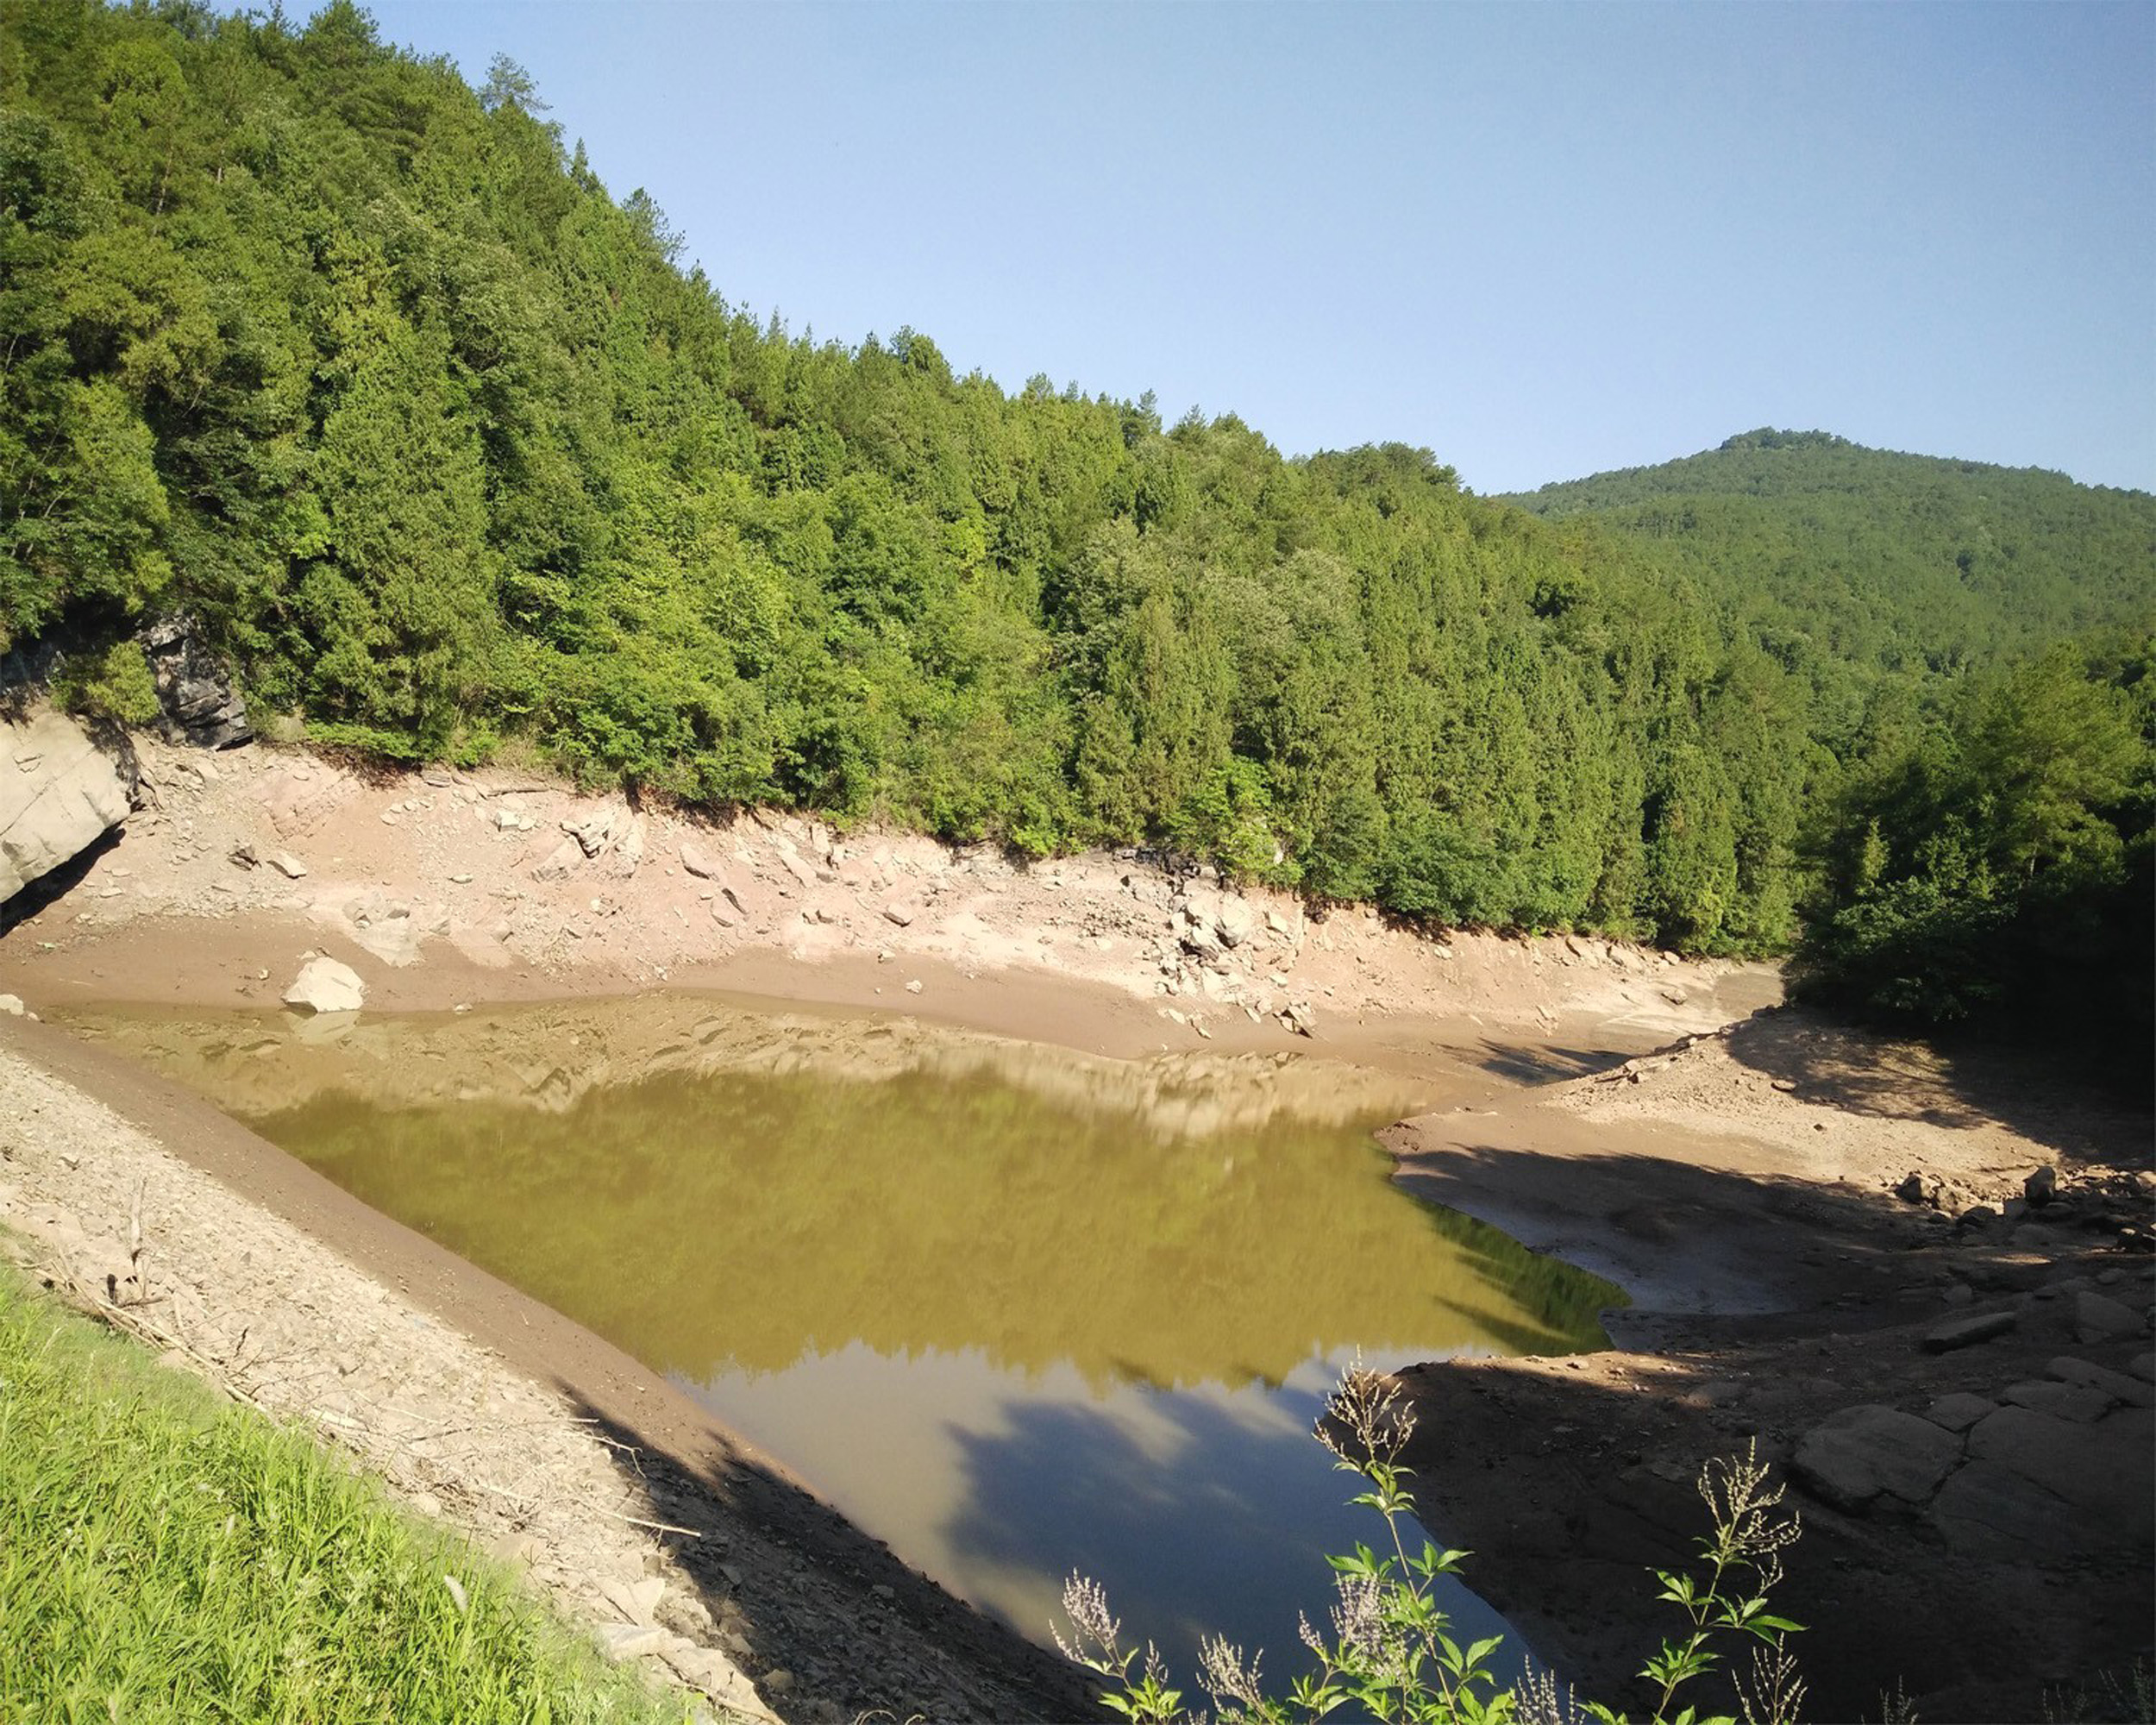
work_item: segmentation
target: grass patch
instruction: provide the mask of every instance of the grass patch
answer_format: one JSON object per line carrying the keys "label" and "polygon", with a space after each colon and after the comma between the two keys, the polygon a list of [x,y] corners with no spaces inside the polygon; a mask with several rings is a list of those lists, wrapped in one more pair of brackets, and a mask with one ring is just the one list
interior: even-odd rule
{"label": "grass patch", "polygon": [[300,1433],[280,1428],[34,1292],[14,1270],[0,1264],[0,1719],[59,1721],[523,1722],[682,1722],[685,1705],[657,1698],[634,1673],[617,1669],[498,1565],[394,1505],[381,1489]]}

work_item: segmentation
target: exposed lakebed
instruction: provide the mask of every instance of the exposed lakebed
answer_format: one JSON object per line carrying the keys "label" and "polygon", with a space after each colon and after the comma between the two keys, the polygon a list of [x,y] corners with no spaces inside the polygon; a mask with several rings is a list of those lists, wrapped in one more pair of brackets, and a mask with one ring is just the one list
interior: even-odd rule
{"label": "exposed lakebed", "polygon": [[[70,1028],[147,1061],[355,1193],[661,1370],[909,1560],[1031,1637],[1044,1639],[1062,1577],[1075,1570],[1101,1580],[1130,1631],[1156,1639],[1187,1672],[1198,1633],[1214,1629],[1290,1663],[1298,1610],[1319,1617],[1330,1595],[1322,1555],[1373,1532],[1307,1430],[1328,1387],[1357,1350],[1379,1366],[1460,1352],[1561,1352],[1601,1343],[1595,1316],[1615,1290],[1394,1188],[1372,1128],[1489,1082],[1463,1068],[1419,1083],[1300,1056],[1175,1056],[1126,1063],[918,1025],[677,994],[415,1017],[70,1013]],[[1503,1628],[1463,1590],[1450,1603],[1473,1634]]]}

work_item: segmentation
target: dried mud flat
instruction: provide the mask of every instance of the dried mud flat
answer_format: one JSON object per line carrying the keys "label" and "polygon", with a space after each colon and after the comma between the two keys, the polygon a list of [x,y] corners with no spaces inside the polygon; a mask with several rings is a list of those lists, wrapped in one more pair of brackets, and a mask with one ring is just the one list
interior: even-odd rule
{"label": "dried mud flat", "polygon": [[[144,743],[146,806],[46,905],[0,935],[0,984],[38,1008],[104,1002],[270,1006],[312,952],[350,963],[374,1010],[692,988],[905,1013],[1100,1054],[1306,1051],[1409,1072],[1440,1047],[1507,1080],[1578,1080],[1394,1129],[1406,1184],[1619,1281],[1634,1295],[1611,1352],[1569,1360],[1451,1363],[1405,1374],[1424,1414],[1418,1462],[1434,1529],[1477,1551],[1470,1579],[1591,1693],[1618,1694],[1659,1630],[1642,1565],[1678,1553],[1699,1521],[1688,1483],[1696,1460],[1755,1436],[1795,1473],[1812,1527],[1792,1566],[1790,1610],[1811,1623],[1816,1717],[1877,1712],[1878,1687],[1903,1678],[1931,1720],[2029,1714],[2046,1678],[2120,1663],[2148,1645],[2147,1193],[2148,1122],[2025,1072],[1965,1070],[1764,1007],[1779,990],[1760,967],[1685,964],[1596,940],[1430,939],[1118,856],[1018,869],[992,852],[768,818],[718,827],[503,774],[367,777],[308,755],[256,748],[215,757]],[[47,1026],[0,1019],[0,1212],[52,1276],[247,1397],[347,1444],[410,1497],[519,1558],[626,1655],[647,1654],[722,1706],[791,1718],[1085,1716],[1094,1709],[1068,1668],[946,1597],[636,1363],[349,1198],[197,1101]],[[2002,1212],[2032,1168],[2060,1170],[2064,1197],[2040,1215],[1951,1218],[1984,1198]],[[1941,1324],[1989,1318],[1987,1339],[1927,1352]],[[137,1220],[148,1243],[147,1286],[128,1248]],[[1921,1203],[1890,1193],[1913,1170]]]}

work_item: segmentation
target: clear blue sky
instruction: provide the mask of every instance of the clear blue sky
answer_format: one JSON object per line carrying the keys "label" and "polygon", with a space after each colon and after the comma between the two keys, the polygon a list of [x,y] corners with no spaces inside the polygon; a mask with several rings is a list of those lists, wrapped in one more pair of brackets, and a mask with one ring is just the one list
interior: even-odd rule
{"label": "clear blue sky", "polygon": [[1759,424],[1829,430],[1877,446],[2062,469],[2088,482],[2156,488],[2156,4],[733,4],[380,0],[372,9],[386,39],[454,60],[476,85],[498,51],[517,59],[615,194],[647,188],[729,302],[849,342],[908,324],[933,336],[958,371],[980,368],[1012,389],[1037,373],[1123,398],[1156,391],[1164,413],[1236,411],[1289,454],[1389,438],[1431,447],[1478,491],[1501,491],[1684,455]]}

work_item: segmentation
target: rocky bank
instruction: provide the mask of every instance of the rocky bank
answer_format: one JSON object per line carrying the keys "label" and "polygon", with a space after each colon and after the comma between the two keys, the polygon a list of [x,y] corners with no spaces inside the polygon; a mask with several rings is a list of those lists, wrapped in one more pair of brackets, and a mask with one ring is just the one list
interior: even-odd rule
{"label": "rocky bank", "polygon": [[1637,1302],[1610,1319],[1616,1347],[1572,1359],[1451,1361],[1405,1375],[1420,1421],[1413,1459],[1444,1537],[1476,1548],[1473,1582],[1590,1695],[1634,1698],[1639,1665],[1675,1625],[1644,1566],[1683,1562],[1706,1520],[1692,1486],[1702,1461],[1752,1444],[1783,1471],[1806,1525],[1779,1599],[1798,1622],[1815,1718],[1877,1718],[1898,1692],[1927,1721],[2114,1716],[2103,1687],[2150,1665],[2156,1607],[2155,1188],[2147,1110],[2076,1074],[1981,1050],[1954,1058],[1922,1045],[1883,1042],[1787,1008],[1542,1094],[1497,1115],[1432,1115],[1393,1129],[1405,1183],[1612,1276]]}

